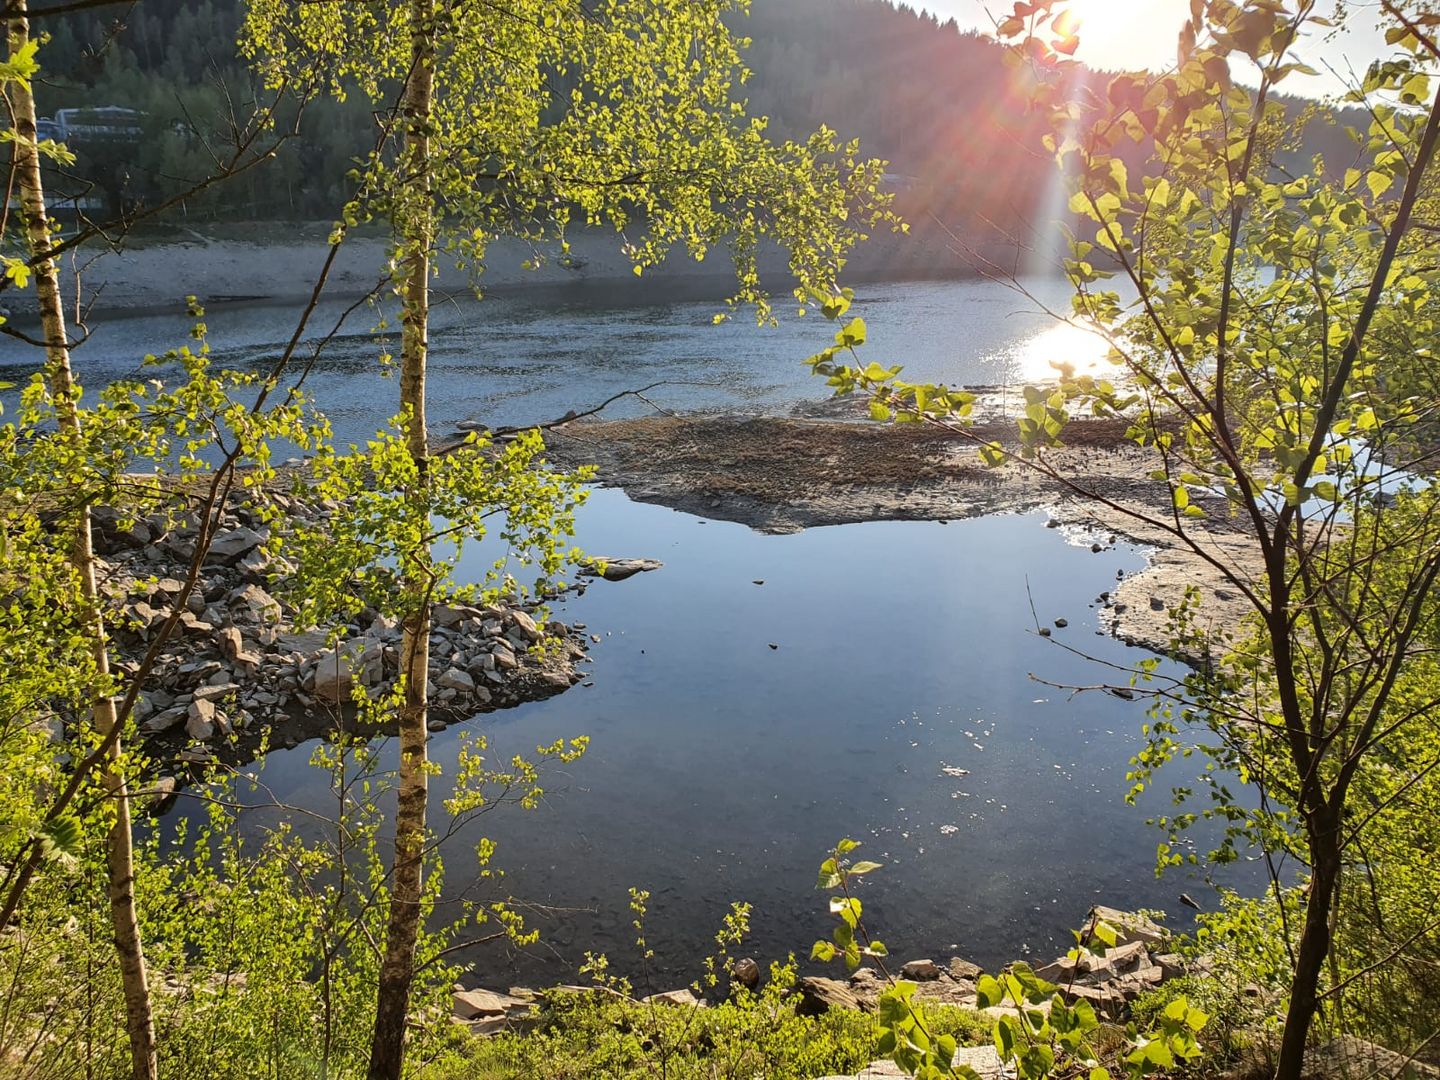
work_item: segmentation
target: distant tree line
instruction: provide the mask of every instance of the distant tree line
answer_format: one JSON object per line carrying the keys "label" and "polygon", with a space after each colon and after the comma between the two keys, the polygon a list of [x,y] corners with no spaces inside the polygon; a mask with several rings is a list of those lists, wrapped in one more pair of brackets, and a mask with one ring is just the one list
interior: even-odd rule
{"label": "distant tree line", "polygon": [[[891,0],[755,0],[751,15],[735,27],[753,42],[746,56],[753,76],[737,93],[750,99],[752,115],[766,116],[777,138],[798,138],[824,124],[861,141],[866,154],[887,158],[901,211],[920,228],[933,219],[963,232],[996,226],[1023,237],[1034,224],[1052,221],[1064,210],[1053,164],[1041,147],[1043,120],[1026,108],[1029,75],[1006,64],[1003,50],[990,39]],[[42,113],[78,106],[123,106],[144,113],[142,138],[75,145],[79,163],[54,185],[63,195],[88,195],[111,210],[158,201],[183,189],[214,166],[209,147],[263,96],[235,46],[240,20],[239,0],[145,0],[128,9],[101,8],[47,21],[46,82],[38,94]],[[327,220],[350,189],[349,173],[373,142],[376,122],[369,105],[356,95],[343,104],[327,98],[307,105],[298,137],[272,164],[184,202],[168,220]],[[1338,126],[1311,125],[1300,158],[1321,151],[1337,160],[1354,156]],[[1134,148],[1137,167],[1147,151]]]}

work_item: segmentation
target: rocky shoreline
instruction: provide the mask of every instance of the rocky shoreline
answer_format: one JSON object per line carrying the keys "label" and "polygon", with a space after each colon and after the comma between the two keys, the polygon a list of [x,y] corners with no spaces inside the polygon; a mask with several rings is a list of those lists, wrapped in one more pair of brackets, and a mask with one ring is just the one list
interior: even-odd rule
{"label": "rocky shoreline", "polygon": [[[188,603],[137,700],[136,717],[146,750],[163,773],[178,773],[213,762],[244,763],[270,748],[283,748],[326,735],[354,719],[352,691],[357,683],[375,696],[393,685],[398,671],[401,630],[395,621],[370,611],[348,625],[308,631],[294,625],[295,609],[269,591],[291,568],[281,560],[273,566],[263,549],[270,533],[260,514],[236,497],[227,504]],[[577,666],[587,658],[585,626],[538,620],[541,601],[512,599],[484,607],[438,606],[431,639],[432,731],[474,715],[556,695],[586,678]],[[194,557],[198,523],[192,518],[175,521],[161,512],[128,524],[113,511],[102,509],[94,514],[94,534],[120,679],[131,677],[173,610]],[[316,522],[344,507],[314,505],[282,494],[267,493],[266,498],[284,512]],[[174,779],[160,782],[163,790],[174,790]]]}
{"label": "rocky shoreline", "polygon": [[[1121,1024],[1128,1018],[1131,1004],[1146,992],[1205,967],[1204,961],[1192,961],[1174,950],[1177,943],[1168,930],[1145,915],[1096,906],[1086,918],[1087,927],[1102,922],[1116,930],[1116,944],[1099,955],[1064,956],[1035,971],[1040,978],[1055,985],[1064,1002],[1087,1001],[1103,1021]],[[542,1022],[546,1003],[556,995],[615,992],[590,986],[564,985],[542,990],[514,986],[504,992],[456,985],[451,1021],[477,1037],[529,1031]],[[1020,1012],[1006,1005],[980,1009],[977,983],[984,971],[977,965],[957,956],[942,964],[931,959],[911,960],[888,974],[916,984],[914,999],[923,1005],[953,1006],[974,1011],[988,1021]],[[874,1014],[890,982],[885,971],[863,966],[846,980],[817,976],[802,977],[790,992],[800,1015],[816,1016],[835,1009]],[[635,1004],[704,1009],[715,1004],[688,987],[635,999]],[[717,989],[732,996],[741,988],[756,992],[762,981],[761,965],[747,958],[734,963],[728,984]],[[1001,1064],[993,1046],[963,1048],[958,1059],[992,1080],[1001,1076]],[[904,1076],[887,1062],[876,1062],[862,1077]],[[1048,1013],[1049,1003],[1037,1008]]]}

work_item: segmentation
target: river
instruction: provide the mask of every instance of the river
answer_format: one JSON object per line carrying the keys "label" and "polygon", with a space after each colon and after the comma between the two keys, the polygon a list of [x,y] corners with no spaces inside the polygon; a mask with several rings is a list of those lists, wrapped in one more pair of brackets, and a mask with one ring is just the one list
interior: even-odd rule
{"label": "river", "polygon": [[[547,909],[531,915],[546,944],[523,957],[486,956],[489,979],[567,980],[590,948],[610,951],[619,967],[630,970],[628,887],[653,893],[649,938],[662,985],[687,981],[731,900],[755,904],[753,954],[769,959],[807,949],[831,924],[813,879],[827,848],[844,835],[865,841],[864,856],[886,864],[863,890],[871,926],[900,957],[964,955],[992,965],[1019,956],[1054,957],[1093,902],[1181,911],[1178,892],[1204,888],[1183,877],[1154,878],[1155,833],[1126,801],[1126,760],[1138,747],[1144,706],[1101,694],[1075,695],[1048,684],[1091,684],[1103,678],[1089,658],[1125,664],[1137,655],[1097,629],[1096,597],[1144,565],[1144,552],[1122,543],[1093,554],[1090,540],[1045,527],[1043,513],[939,523],[879,522],[776,536],[632,502],[618,491],[599,490],[580,516],[579,543],[593,554],[661,558],[664,570],[617,584],[600,582],[557,612],[594,632],[593,678],[560,697],[479,720],[500,758],[564,736],[591,735],[591,752],[551,782],[537,812],[488,815],[482,832],[498,841],[506,893]],[[634,290],[572,289],[455,301],[437,308],[430,387],[436,430],[469,418],[502,425],[541,421],[653,382],[667,382],[646,396],[663,408],[778,413],[825,395],[801,360],[829,343],[833,329],[814,316],[759,330],[744,317],[716,327],[714,298],[654,300]],[[1087,359],[1091,339],[1034,311],[1034,303],[999,285],[969,280],[868,286],[855,309],[871,327],[866,359],[904,364],[912,378],[995,385],[1047,373],[1049,361]],[[344,441],[363,439],[385,418],[395,388],[380,384],[371,313],[326,349],[306,384]],[[90,386],[134,372],[137,356],[183,341],[183,324],[148,316],[102,323],[76,358]],[[290,312],[236,306],[208,317],[215,357],[226,365],[264,367],[290,332]],[[304,746],[270,755],[263,781],[281,801],[324,812],[328,788]],[[445,845],[451,889],[469,890],[477,827]],[[460,734],[454,727],[434,738],[434,757],[451,772]],[[1046,303],[1064,304],[1063,284],[1035,284]],[[1037,635],[1031,604],[1042,622],[1069,621],[1050,638]],[[630,400],[615,416],[653,407]],[[326,307],[316,325],[329,326],[338,308]]]}

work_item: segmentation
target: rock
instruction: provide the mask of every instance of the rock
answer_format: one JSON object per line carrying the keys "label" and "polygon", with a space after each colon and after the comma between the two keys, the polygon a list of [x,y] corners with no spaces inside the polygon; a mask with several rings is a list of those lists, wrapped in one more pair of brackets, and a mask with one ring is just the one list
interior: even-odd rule
{"label": "rock", "polygon": [[179,724],[185,721],[189,713],[188,706],[177,706],[163,711],[147,719],[140,726],[141,733],[149,735],[162,733],[170,730]]}
{"label": "rock", "polygon": [[1096,986],[1059,984],[1059,992],[1067,1004],[1073,1005],[1082,1000],[1087,1001],[1101,1019],[1114,1021],[1123,1017],[1127,1009],[1127,1002],[1120,992],[1108,985]]}
{"label": "rock", "polygon": [[327,637],[323,632],[315,631],[306,633],[283,634],[278,637],[275,643],[275,649],[282,654],[298,654],[305,657],[314,657],[326,649]]}
{"label": "rock", "polygon": [[641,573],[653,572],[663,568],[664,563],[650,559],[635,559],[594,557],[586,562],[579,571],[581,575],[602,578],[608,581],[622,581]]}
{"label": "rock", "polygon": [[1132,1002],[1144,994],[1160,986],[1164,980],[1163,971],[1159,966],[1153,965],[1123,975],[1109,985],[1123,996],[1127,1002]]}
{"label": "rock", "polygon": [[141,801],[143,805],[154,809],[158,812],[175,799],[179,785],[177,779],[172,776],[161,776],[152,781],[140,791],[135,792],[135,797]]}
{"label": "rock", "polygon": [[193,695],[193,700],[198,701],[215,702],[239,693],[241,687],[227,680],[218,684],[208,685],[198,688]]}
{"label": "rock", "polygon": [[1154,964],[1160,968],[1162,975],[1162,981],[1166,981],[1184,976],[1188,971],[1188,963],[1183,955],[1172,953],[1156,955],[1152,959]]}
{"label": "rock", "polygon": [[460,605],[438,605],[433,612],[433,620],[435,626],[448,629],[453,629],[458,627],[467,620],[480,617],[482,613],[477,609]]}
{"label": "rock", "polygon": [[314,679],[312,691],[317,699],[331,703],[341,704],[350,701],[354,683],[357,655],[352,645],[348,650],[344,648],[324,650],[319,656],[313,673]]}
{"label": "rock", "polygon": [[1117,973],[1124,974],[1156,966],[1151,961],[1146,944],[1137,940],[1106,950],[1105,959]]}
{"label": "rock", "polygon": [[642,1003],[694,1008],[703,1008],[707,1006],[704,1000],[696,996],[691,989],[686,988],[678,990],[651,995],[641,999]]}
{"label": "rock", "polygon": [[251,551],[238,560],[235,565],[245,576],[257,579],[263,579],[271,565],[271,561],[261,549],[257,549]]}
{"label": "rock", "polygon": [[951,977],[959,981],[976,981],[983,974],[983,970],[980,966],[957,957],[951,959],[948,966]]}
{"label": "rock", "polygon": [[471,1036],[484,1038],[501,1034],[512,1030],[511,1020],[506,1016],[502,1016],[485,1017],[469,1021],[452,1018],[452,1022],[464,1027]]}
{"label": "rock", "polygon": [[511,617],[515,625],[515,630],[522,639],[531,642],[537,642],[543,637],[541,630],[530,615],[518,610],[511,613]]}
{"label": "rock", "polygon": [[449,668],[436,681],[436,685],[442,688],[454,690],[461,693],[471,694],[477,689],[473,678],[467,673],[457,668]]}
{"label": "rock", "polygon": [[[958,1076],[975,1074],[982,1080],[999,1080],[1008,1075],[1003,1067],[998,1052],[994,1046],[988,1045],[979,1047],[966,1047],[958,1049],[953,1060],[954,1074]],[[820,1080],[900,1080],[910,1075],[890,1061],[877,1061],[856,1075],[824,1077]]]}
{"label": "rock", "polygon": [[[252,583],[231,592],[228,597],[228,606],[238,620],[248,623],[261,624],[278,621],[281,615],[281,605],[262,587]],[[324,644],[324,635],[307,634],[298,636],[308,638],[318,636],[322,639],[319,648]]]}
{"label": "rock", "polygon": [[1143,915],[1125,912],[1112,908],[1097,905],[1091,912],[1091,917],[1105,922],[1117,931],[1117,944],[1139,941],[1149,945],[1162,945],[1168,942],[1170,935],[1167,930]]}
{"label": "rock", "polygon": [[833,1009],[857,1011],[867,1010],[865,1004],[849,986],[836,980],[820,977],[807,977],[800,980],[797,989],[801,998],[796,1007],[797,1014],[804,1016],[817,1016]]}
{"label": "rock", "polygon": [[261,545],[266,538],[253,530],[245,527],[241,527],[216,534],[212,539],[207,556],[206,563],[230,564],[238,560]]}
{"label": "rock", "polygon": [[512,670],[519,666],[515,652],[505,642],[498,642],[494,647],[491,654],[494,658],[495,664],[499,669]]}
{"label": "rock", "polygon": [[216,634],[216,641],[222,656],[229,660],[234,660],[244,649],[243,637],[239,629],[235,627],[222,627]]}
{"label": "rock", "polygon": [[219,720],[219,714],[213,702],[205,699],[196,699],[189,706],[185,728],[187,735],[195,741],[204,742],[213,737]]}
{"label": "rock", "polygon": [[452,997],[454,1018],[467,1021],[483,1017],[502,1016],[513,1010],[528,1010],[530,1004],[522,999],[505,994],[480,989],[475,990],[457,990]]}
{"label": "rock", "polygon": [[1435,1080],[1440,1077],[1440,1068],[1410,1059],[1403,1055],[1350,1035],[1344,1035],[1305,1053],[1304,1070],[1306,1076],[1329,1077],[1412,1077],[1418,1080]]}
{"label": "rock", "polygon": [[919,982],[938,980],[941,975],[941,968],[931,959],[912,960],[901,967],[901,976],[906,979]]}
{"label": "rock", "polygon": [[732,973],[734,983],[747,989],[754,990],[758,987],[761,979],[761,969],[757,962],[749,958],[743,958],[735,963]]}

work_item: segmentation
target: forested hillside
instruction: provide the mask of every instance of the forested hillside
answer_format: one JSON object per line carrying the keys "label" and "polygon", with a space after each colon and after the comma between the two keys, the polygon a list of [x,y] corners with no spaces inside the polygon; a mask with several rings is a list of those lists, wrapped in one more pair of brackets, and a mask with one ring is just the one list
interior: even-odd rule
{"label": "forested hillside", "polygon": [[[1056,175],[1040,147],[1041,126],[1025,106],[1029,89],[993,41],[889,0],[757,0],[739,27],[752,41],[747,57],[754,74],[744,90],[754,114],[770,117],[776,136],[801,138],[824,124],[861,141],[865,153],[889,159],[903,214],[921,226],[933,216],[963,232],[991,222],[1021,237],[1056,214]],[[141,111],[144,134],[138,146],[127,140],[78,142],[79,174],[98,186],[89,192],[113,213],[125,205],[151,203],[210,173],[235,120],[251,113],[262,94],[234,48],[240,9],[239,0],[150,0],[129,10],[104,8],[50,21],[51,40],[42,57],[48,80],[39,102],[44,113],[77,106],[117,106]],[[306,105],[298,137],[273,162],[187,202],[174,220],[329,219],[343,202],[353,161],[374,141],[375,121],[364,104],[326,99]],[[1349,154],[1344,136],[1332,125],[1316,125],[1305,149]],[[70,194],[89,190],[71,181]]]}
{"label": "forested hillside", "polygon": [[[1050,185],[1050,164],[1035,153],[1039,141],[1019,94],[995,44],[905,7],[877,0],[758,0],[742,29],[753,41],[749,56],[754,75],[745,91],[755,113],[771,117],[777,135],[801,137],[824,123],[862,141],[867,152],[892,160],[897,186],[907,189],[906,201],[951,219],[955,211],[1010,220],[1026,217]],[[258,91],[236,52],[215,44],[235,41],[239,7],[235,0],[151,0],[117,17],[111,8],[54,21],[43,61],[49,76],[39,104],[44,112],[79,106],[122,106],[144,113],[142,144],[83,147],[80,172],[98,180],[107,203],[150,201],[206,173],[211,150],[223,140],[232,116],[253,108]],[[323,101],[307,107],[298,145],[246,179],[191,202],[184,208],[191,218],[328,218],[341,202],[352,160],[373,138],[374,121],[363,105]]]}

